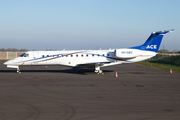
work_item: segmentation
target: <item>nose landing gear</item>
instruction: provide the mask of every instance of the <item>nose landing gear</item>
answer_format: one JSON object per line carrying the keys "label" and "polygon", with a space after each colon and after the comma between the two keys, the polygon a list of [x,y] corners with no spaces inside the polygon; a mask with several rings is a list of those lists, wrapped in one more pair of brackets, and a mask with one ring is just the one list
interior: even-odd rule
{"label": "nose landing gear", "polygon": [[7,68],[16,68],[17,69],[17,73],[21,73],[19,67],[20,66],[11,65],[7,65]]}
{"label": "nose landing gear", "polygon": [[17,69],[17,73],[20,74],[21,73],[18,65]]}

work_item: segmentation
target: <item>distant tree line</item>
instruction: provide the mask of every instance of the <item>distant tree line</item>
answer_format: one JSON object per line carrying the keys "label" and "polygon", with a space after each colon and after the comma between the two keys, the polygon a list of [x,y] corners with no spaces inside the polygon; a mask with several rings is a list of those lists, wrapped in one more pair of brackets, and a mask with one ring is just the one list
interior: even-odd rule
{"label": "distant tree line", "polygon": [[161,53],[180,53],[180,51],[176,50],[174,50],[171,52],[169,50],[165,49],[161,49],[157,52]]}
{"label": "distant tree line", "polygon": [[151,62],[155,63],[166,64],[180,66],[180,55],[172,56],[165,56],[157,55],[156,57],[148,61]]}
{"label": "distant tree line", "polygon": [[25,52],[29,50],[26,49],[22,49],[24,48],[18,49],[14,48],[10,48],[4,49],[6,48],[0,48],[0,51],[7,52],[5,51],[16,52]]}

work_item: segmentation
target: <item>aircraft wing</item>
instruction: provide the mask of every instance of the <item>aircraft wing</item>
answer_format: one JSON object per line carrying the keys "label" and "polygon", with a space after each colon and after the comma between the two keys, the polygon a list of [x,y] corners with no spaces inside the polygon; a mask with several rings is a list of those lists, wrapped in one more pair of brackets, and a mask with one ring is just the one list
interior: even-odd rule
{"label": "aircraft wing", "polygon": [[75,66],[77,67],[81,67],[90,68],[94,68],[97,64],[99,66],[103,66],[104,64],[108,64],[113,62],[93,62],[95,63],[91,63],[79,64]]}
{"label": "aircraft wing", "polygon": [[97,62],[99,63],[95,62],[97,63],[92,63],[80,64],[76,65],[76,67],[80,67],[89,68],[94,68],[96,66],[104,67],[107,66],[115,65],[124,63],[126,61],[115,61],[111,62]]}
{"label": "aircraft wing", "polygon": [[128,60],[135,58],[136,57],[126,58],[112,58],[108,57],[111,59],[112,59],[112,61],[104,62],[95,62],[91,63],[77,64],[76,67],[81,67],[90,68],[94,68],[96,66],[104,67],[107,66],[121,64]]}

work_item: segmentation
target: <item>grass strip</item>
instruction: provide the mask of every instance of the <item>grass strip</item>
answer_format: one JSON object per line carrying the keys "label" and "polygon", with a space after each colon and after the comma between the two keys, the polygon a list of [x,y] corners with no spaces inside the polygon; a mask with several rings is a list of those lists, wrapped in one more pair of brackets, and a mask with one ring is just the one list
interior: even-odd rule
{"label": "grass strip", "polygon": [[139,62],[136,63],[138,64],[148,66],[162,69],[168,70],[172,69],[172,71],[175,71],[180,73],[180,67],[179,66],[171,65],[164,64],[156,63],[149,62],[143,61]]}

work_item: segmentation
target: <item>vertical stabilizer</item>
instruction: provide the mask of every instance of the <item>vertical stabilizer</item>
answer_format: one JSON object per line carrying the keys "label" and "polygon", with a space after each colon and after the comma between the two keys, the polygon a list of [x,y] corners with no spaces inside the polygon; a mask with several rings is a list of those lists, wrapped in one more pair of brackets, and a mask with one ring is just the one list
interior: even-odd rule
{"label": "vertical stabilizer", "polygon": [[161,42],[163,37],[166,33],[173,32],[174,29],[170,30],[166,30],[164,31],[152,32],[151,34],[144,44],[140,46],[132,47],[129,49],[136,49],[149,51],[158,52]]}

